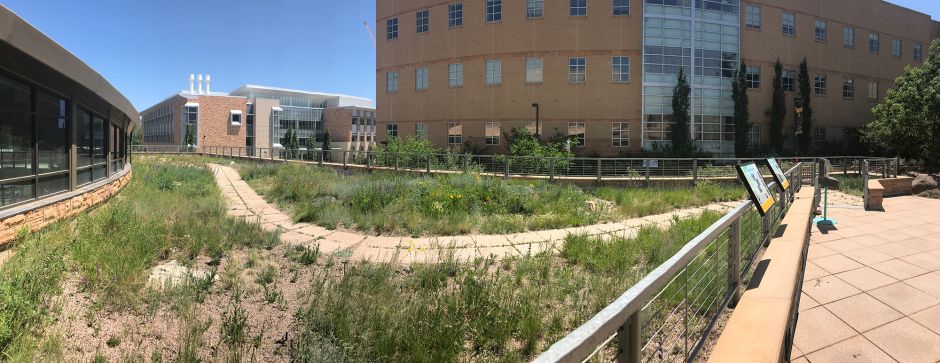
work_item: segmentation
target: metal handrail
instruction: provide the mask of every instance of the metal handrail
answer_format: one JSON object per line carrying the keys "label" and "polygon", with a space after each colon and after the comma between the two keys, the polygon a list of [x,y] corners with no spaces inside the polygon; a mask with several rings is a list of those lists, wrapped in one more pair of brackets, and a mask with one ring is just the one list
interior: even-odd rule
{"label": "metal handrail", "polygon": [[[607,344],[615,335],[620,348],[619,361],[639,362],[642,346],[640,329],[641,319],[640,313],[651,297],[656,295],[702,251],[723,234],[730,231],[728,246],[730,256],[740,256],[741,237],[740,224],[743,217],[755,206],[752,201],[744,201],[682,247],[678,252],[647,275],[610,304],[578,328],[551,346],[534,360],[534,362],[582,362],[594,355],[601,346]],[[729,291],[722,304],[727,303],[734,304],[740,296],[739,287],[741,283],[738,263],[740,259],[736,257],[728,260],[735,265],[729,274],[729,283],[735,290]],[[789,191],[780,190],[781,199],[780,212],[778,216],[781,220],[786,213],[786,206],[801,186],[801,182],[797,178]],[[785,173],[792,181],[794,174],[802,175],[803,163],[799,163]],[[768,213],[765,217],[764,238],[769,238],[768,218],[772,215]],[[776,183],[772,183],[772,188],[780,189]]]}

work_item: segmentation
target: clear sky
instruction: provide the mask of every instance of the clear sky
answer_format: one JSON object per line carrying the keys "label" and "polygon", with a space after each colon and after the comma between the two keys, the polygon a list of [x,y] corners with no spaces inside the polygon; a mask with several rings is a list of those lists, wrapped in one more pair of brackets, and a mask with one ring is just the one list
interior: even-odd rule
{"label": "clear sky", "polygon": [[[129,98],[138,109],[144,109],[186,87],[189,73],[212,74],[214,91],[230,91],[243,84],[257,84],[375,98],[375,48],[363,24],[367,20],[375,30],[375,2],[384,0],[65,0],[0,0],[5,5],[97,70]],[[940,0],[891,0],[891,2],[929,14],[935,19],[940,19]]]}
{"label": "clear sky", "polygon": [[375,98],[375,47],[363,23],[368,21],[374,30],[375,0],[18,0],[0,0],[6,6],[102,74],[141,111],[173,94],[188,87],[188,74],[194,73],[212,74],[212,91],[227,92],[247,83]]}

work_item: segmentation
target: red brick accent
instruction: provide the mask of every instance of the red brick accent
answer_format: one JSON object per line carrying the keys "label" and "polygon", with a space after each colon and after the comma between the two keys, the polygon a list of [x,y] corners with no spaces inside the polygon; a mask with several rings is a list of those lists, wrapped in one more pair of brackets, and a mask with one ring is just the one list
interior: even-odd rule
{"label": "red brick accent", "polygon": [[130,180],[133,173],[129,172],[119,178],[98,188],[52,204],[43,205],[31,210],[0,220],[0,247],[13,241],[18,231],[25,227],[32,231],[37,231],[56,221],[74,216],[80,212],[104,202],[124,188]]}
{"label": "red brick accent", "polygon": [[[198,100],[199,104],[199,139],[197,143],[201,146],[213,146],[244,147],[246,143],[246,127],[244,118],[247,112],[247,99],[239,97],[217,96],[200,96]],[[242,112],[242,125],[231,125],[230,120],[230,110],[238,110]]]}

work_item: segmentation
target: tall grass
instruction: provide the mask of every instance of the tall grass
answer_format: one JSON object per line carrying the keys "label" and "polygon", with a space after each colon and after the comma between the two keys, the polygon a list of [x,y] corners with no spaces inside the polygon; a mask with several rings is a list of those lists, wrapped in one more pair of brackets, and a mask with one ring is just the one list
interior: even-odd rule
{"label": "tall grass", "polygon": [[675,209],[703,206],[711,203],[740,200],[746,197],[744,189],[740,185],[713,183],[706,182],[698,185],[694,188],[677,188],[665,189],[643,188],[621,188],[605,187],[597,189],[594,193],[599,198],[615,202],[621,215],[627,218],[640,217],[650,215],[665,213]]}
{"label": "tall grass", "polygon": [[859,176],[846,176],[830,174],[841,182],[838,188],[834,188],[834,190],[838,190],[850,195],[861,197],[865,196],[864,195],[863,179]]}
{"label": "tall grass", "polygon": [[682,245],[720,217],[715,213],[707,213],[696,218],[675,221],[670,229],[643,228],[635,238],[606,240],[580,236],[569,236],[560,255],[544,254],[502,260],[478,259],[468,265],[461,265],[446,256],[436,264],[415,264],[407,274],[387,264],[362,263],[351,267],[342,278],[336,279],[325,273],[314,279],[307,305],[298,312],[301,334],[290,349],[294,361],[398,361],[421,362],[482,360],[515,361],[528,360],[607,305],[641,277],[675,253]]}

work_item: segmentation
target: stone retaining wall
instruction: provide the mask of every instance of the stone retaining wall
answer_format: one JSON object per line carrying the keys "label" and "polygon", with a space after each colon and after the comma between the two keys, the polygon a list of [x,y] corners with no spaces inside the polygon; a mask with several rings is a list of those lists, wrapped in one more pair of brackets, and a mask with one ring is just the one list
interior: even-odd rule
{"label": "stone retaining wall", "polygon": [[70,192],[40,200],[21,206],[15,207],[8,211],[0,212],[0,251],[6,249],[15,238],[18,232],[25,227],[32,231],[36,231],[59,220],[71,217],[83,211],[107,201],[125,187],[130,181],[132,174],[128,165],[125,170],[108,179],[91,184]]}

